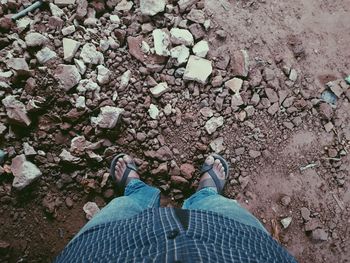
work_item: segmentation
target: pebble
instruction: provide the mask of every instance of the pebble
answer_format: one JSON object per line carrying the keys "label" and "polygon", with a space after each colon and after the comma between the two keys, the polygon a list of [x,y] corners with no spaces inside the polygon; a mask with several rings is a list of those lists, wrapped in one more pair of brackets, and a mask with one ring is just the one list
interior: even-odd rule
{"label": "pebble", "polygon": [[110,70],[104,66],[102,65],[98,65],[97,68],[97,82],[101,85],[102,85],[106,84],[110,82],[110,79],[112,74]]}
{"label": "pebble", "polygon": [[18,125],[24,126],[28,126],[31,124],[31,120],[29,119],[25,105],[21,102],[16,99],[16,96],[12,95],[8,95],[2,100],[2,104],[3,104],[6,110],[6,113],[9,119],[13,122]]}
{"label": "pebble", "polygon": [[17,74],[22,75],[26,75],[30,73],[29,67],[25,59],[23,58],[12,58],[7,61],[7,66],[12,69],[15,70]]}
{"label": "pebble", "polygon": [[311,219],[310,216],[311,214],[309,209],[305,207],[302,207],[300,210],[301,216],[305,221],[309,221]]}
{"label": "pebble", "polygon": [[67,36],[74,33],[76,30],[75,26],[74,25],[70,25],[72,26],[69,26],[62,28],[61,32],[63,36]]}
{"label": "pebble", "polygon": [[26,157],[34,156],[38,153],[35,150],[29,143],[25,142],[23,144],[23,150]]}
{"label": "pebble", "polygon": [[259,151],[253,150],[249,150],[249,156],[253,158],[256,158],[261,156],[261,152]]}
{"label": "pebble", "polygon": [[150,104],[150,106],[148,110],[149,115],[152,119],[156,120],[157,119],[159,114],[159,110],[156,105],[152,104]]}
{"label": "pebble", "polygon": [[175,65],[178,66],[185,64],[188,60],[189,54],[190,56],[190,49],[183,45],[180,45],[175,47],[170,50],[170,55],[174,60],[175,58]]}
{"label": "pebble", "polygon": [[289,79],[293,82],[295,82],[297,80],[298,76],[297,71],[295,69],[291,69],[289,76]]}
{"label": "pebble", "polygon": [[192,55],[191,55],[188,61],[185,72],[183,78],[185,80],[190,80],[198,82],[204,84],[206,83],[207,79],[212,72],[212,66],[211,61]]}
{"label": "pebble", "polygon": [[170,39],[172,43],[172,44],[177,45],[193,46],[194,42],[194,39],[191,33],[191,32],[186,29],[172,28],[170,31]]}
{"label": "pebble", "polygon": [[99,128],[106,129],[111,129],[115,128],[120,118],[120,114],[124,111],[124,109],[117,107],[109,106],[105,106],[100,108],[100,112],[98,116],[96,117],[91,117],[91,122],[93,126],[98,126]]}
{"label": "pebble", "polygon": [[328,234],[325,230],[321,228],[318,228],[313,230],[311,236],[314,241],[321,241],[319,242],[327,241],[328,239]]}
{"label": "pebble", "polygon": [[195,44],[192,50],[195,56],[205,58],[207,54],[209,51],[209,45],[207,41],[203,40],[202,40]]}
{"label": "pebble", "polygon": [[63,38],[63,43],[64,59],[65,61],[70,62],[74,57],[80,46],[80,42],[67,38]]}
{"label": "pebble", "polygon": [[235,94],[240,92],[241,89],[243,84],[243,80],[239,78],[233,78],[225,82],[225,87],[227,88]]}
{"label": "pebble", "polygon": [[72,164],[78,164],[81,160],[80,158],[73,155],[68,151],[64,149],[63,149],[59,156],[59,157],[61,160],[61,161]]}
{"label": "pebble", "polygon": [[196,170],[194,166],[192,164],[188,163],[185,163],[180,166],[180,173],[185,179],[190,180],[192,179],[194,175]]}
{"label": "pebble", "polygon": [[26,158],[24,154],[20,155],[19,155],[12,159],[11,168],[12,174],[13,172],[14,177],[12,185],[15,189],[19,190],[23,189],[29,185],[41,176],[42,174],[38,167],[34,164],[26,160]]}
{"label": "pebble", "polygon": [[216,153],[220,153],[224,151],[225,149],[225,147],[223,145],[224,140],[223,137],[218,137],[220,138],[217,138],[210,143],[210,148]]}
{"label": "pebble", "polygon": [[324,127],[327,133],[328,132],[329,132],[333,130],[334,126],[332,123],[333,122],[329,122],[325,124]]}
{"label": "pebble", "polygon": [[280,221],[284,229],[288,228],[292,221],[292,217],[287,217],[285,218],[284,218]]}
{"label": "pebble", "polygon": [[269,88],[265,88],[265,92],[267,97],[271,103],[274,103],[279,101],[279,98],[277,94],[273,89]]}
{"label": "pebble", "polygon": [[224,124],[224,118],[221,116],[217,117],[211,117],[205,124],[205,128],[208,134],[212,134],[220,127]]}
{"label": "pebble", "polygon": [[151,88],[150,89],[151,94],[156,98],[158,98],[162,95],[170,90],[170,89],[167,84],[166,82],[162,82],[158,84],[155,87]]}
{"label": "pebble", "polygon": [[87,202],[83,207],[83,211],[84,211],[86,215],[86,219],[90,220],[91,219],[97,214],[100,210],[96,203],[94,202]]}
{"label": "pebble", "polygon": [[282,197],[281,200],[281,204],[284,206],[289,206],[289,205],[291,202],[291,197],[287,195],[286,195]]}
{"label": "pebble", "polygon": [[61,17],[64,15],[64,11],[56,5],[52,3],[50,3],[49,6],[52,16]]}
{"label": "pebble", "polygon": [[246,78],[248,76],[249,70],[249,56],[247,51],[245,50],[234,51],[231,57],[231,65],[234,76]]}
{"label": "pebble", "polygon": [[271,115],[275,115],[279,110],[279,103],[275,102],[277,103],[272,104],[268,109],[268,113]]}
{"label": "pebble", "polygon": [[103,64],[104,60],[103,54],[101,52],[97,51],[95,46],[94,45],[90,43],[86,43],[83,47],[80,54],[80,58],[85,62],[83,63],[99,65],[97,64]]}
{"label": "pebble", "polygon": [[191,21],[197,23],[203,24],[205,21],[205,14],[202,10],[194,9],[190,9],[192,10],[188,13],[186,18]]}

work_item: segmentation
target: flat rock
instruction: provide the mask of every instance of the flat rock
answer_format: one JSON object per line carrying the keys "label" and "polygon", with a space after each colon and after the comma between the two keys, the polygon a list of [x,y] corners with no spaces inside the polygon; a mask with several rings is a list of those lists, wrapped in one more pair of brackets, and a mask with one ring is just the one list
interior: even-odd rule
{"label": "flat rock", "polygon": [[71,65],[59,64],[56,69],[55,74],[55,78],[58,80],[60,88],[66,91],[68,91],[76,85],[78,84],[81,79],[80,73],[76,67],[77,66]]}
{"label": "flat rock", "polygon": [[89,220],[93,218],[100,210],[100,209],[95,202],[87,202],[83,207],[83,211],[85,212],[86,218],[87,219]]}
{"label": "flat rock", "polygon": [[70,62],[74,57],[80,46],[80,42],[67,38],[63,38],[63,43],[64,59],[65,61]]}
{"label": "flat rock", "polygon": [[104,60],[103,54],[101,52],[97,51],[95,46],[94,45],[90,43],[86,43],[83,47],[81,52],[80,54],[80,58],[85,62],[83,63],[91,64],[95,64],[95,65],[99,64],[103,64]]}
{"label": "flat rock", "polygon": [[209,45],[207,41],[203,40],[202,40],[195,44],[192,50],[195,56],[196,55],[198,57],[202,57],[202,58],[206,57],[206,56],[209,51]]}
{"label": "flat rock", "polygon": [[155,98],[159,98],[162,95],[170,90],[170,89],[167,84],[166,82],[162,82],[158,84],[155,87],[151,88],[150,89],[151,93]]}
{"label": "flat rock", "polygon": [[212,134],[220,127],[224,124],[224,118],[221,116],[217,117],[212,117],[206,122],[205,127],[205,128],[208,133],[208,134]]}
{"label": "flat rock", "polygon": [[248,76],[249,70],[249,56],[247,51],[245,50],[241,50],[239,51],[235,51],[231,56],[231,65],[232,73],[236,76],[245,78]]}
{"label": "flat rock", "polygon": [[33,47],[42,46],[48,43],[49,41],[49,39],[41,34],[39,33],[33,32],[35,33],[29,33],[25,36],[25,40],[27,47]]}
{"label": "flat rock", "polygon": [[276,114],[279,110],[279,103],[277,102],[273,104],[268,108],[268,112],[271,116],[272,115]]}
{"label": "flat rock", "polygon": [[182,45],[189,46],[193,46],[194,43],[194,39],[190,31],[186,29],[172,28],[170,31],[170,38],[171,42],[175,45]]}
{"label": "flat rock", "polygon": [[16,124],[23,126],[28,126],[31,124],[31,120],[29,119],[25,105],[21,102],[16,99],[16,96],[10,95],[9,95],[2,100],[2,104],[3,104],[6,110],[7,115],[10,120]]}
{"label": "flat rock", "polygon": [[38,167],[34,164],[26,160],[24,153],[23,155],[19,155],[12,159],[11,168],[11,170],[14,176],[14,179],[12,185],[15,189],[20,190],[21,190],[32,183],[34,181],[39,178],[42,174]]}
{"label": "flat rock", "polygon": [[166,2],[165,0],[140,0],[140,10],[143,15],[147,15],[152,16],[156,15],[158,13],[163,12],[165,8]]}
{"label": "flat rock", "polygon": [[311,236],[314,241],[327,241],[328,239],[328,234],[325,230],[321,228],[318,228],[313,230]]}
{"label": "flat rock", "polygon": [[216,153],[222,153],[220,152],[224,151],[225,147],[223,145],[223,141],[224,141],[223,137],[218,137],[220,138],[217,138],[210,143],[210,148]]}
{"label": "flat rock", "polygon": [[155,29],[152,33],[154,44],[154,49],[156,54],[160,56],[168,56],[170,55],[170,51],[168,49],[170,45],[170,38],[168,34],[168,33],[163,30],[159,29]]}
{"label": "flat rock", "polygon": [[16,71],[17,73],[21,75],[28,74],[30,73],[28,64],[24,58],[12,58],[7,61],[7,66],[12,69]]}
{"label": "flat rock", "polygon": [[195,9],[191,9],[191,10],[187,16],[186,18],[191,21],[197,23],[203,24],[205,21],[205,13],[201,10]]}
{"label": "flat rock", "polygon": [[179,66],[186,63],[190,54],[190,50],[184,45],[180,45],[175,47],[170,50],[170,55],[175,61],[175,65],[178,66]]}
{"label": "flat rock", "polygon": [[186,80],[190,80],[198,82],[204,84],[206,83],[207,79],[212,72],[212,66],[211,61],[192,55],[191,55],[188,61],[185,72],[183,78]]}
{"label": "flat rock", "polygon": [[97,68],[98,75],[97,76],[97,80],[100,85],[103,85],[109,83],[111,75],[111,71],[109,69],[102,65],[98,65]]}
{"label": "flat rock", "polygon": [[100,114],[96,117],[92,117],[91,120],[92,125],[97,126],[104,129],[111,129],[115,128],[120,118],[120,115],[124,110],[121,108],[109,106],[105,106],[100,109]]}
{"label": "flat rock", "polygon": [[51,60],[56,58],[57,56],[56,52],[55,52],[49,48],[48,47],[44,47],[44,48],[37,52],[36,57],[38,61],[40,64],[44,64],[50,61]]}
{"label": "flat rock", "polygon": [[239,78],[233,78],[225,82],[225,87],[227,88],[235,94],[240,92],[241,89],[243,85],[243,80]]}

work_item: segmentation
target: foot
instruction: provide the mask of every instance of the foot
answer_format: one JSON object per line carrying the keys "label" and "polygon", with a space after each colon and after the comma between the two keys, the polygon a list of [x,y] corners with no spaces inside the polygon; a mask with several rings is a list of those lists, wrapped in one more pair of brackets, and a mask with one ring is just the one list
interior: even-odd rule
{"label": "foot", "polygon": [[[209,165],[213,165],[213,169],[212,167],[213,172],[217,175],[217,178],[221,181],[225,181],[227,176],[225,172],[225,169],[223,165],[219,159],[214,159],[214,157],[210,155],[210,156],[207,157],[205,161],[205,164]],[[201,176],[199,184],[197,191],[204,187],[202,187],[201,183],[202,183],[206,180],[211,180],[213,186],[209,186],[212,188],[213,188],[219,192],[222,190],[217,188],[213,179],[209,174],[210,173],[206,172]]]}
{"label": "foot", "polygon": [[[126,155],[121,158],[118,159],[115,166],[115,179],[117,183],[120,183],[122,179],[124,173],[127,167],[127,164],[129,164],[133,162],[133,160],[130,156]],[[128,176],[125,187],[131,180],[135,179],[139,179],[140,178],[137,172],[133,170],[131,170]]]}

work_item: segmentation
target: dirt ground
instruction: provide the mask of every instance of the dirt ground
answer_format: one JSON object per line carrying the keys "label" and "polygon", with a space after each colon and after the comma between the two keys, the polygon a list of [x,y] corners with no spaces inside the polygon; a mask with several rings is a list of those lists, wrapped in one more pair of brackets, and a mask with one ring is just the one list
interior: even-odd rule
{"label": "dirt ground", "polygon": [[[169,63],[159,71],[142,73],[147,66],[130,54],[130,46],[120,41],[113,52],[104,51],[105,64],[112,72],[110,83],[101,85],[101,99],[88,105],[89,109],[80,113],[72,112],[77,91],[60,92],[57,88],[55,69],[62,60],[61,31],[49,29],[50,8],[45,7],[30,17],[37,20],[29,29],[51,37],[50,48],[56,51],[60,60],[46,65],[49,71],[32,61],[36,50],[21,48],[22,44],[13,39],[24,39],[28,29],[19,32],[16,28],[3,33],[0,37],[12,39],[11,43],[1,47],[1,73],[7,71],[5,60],[9,55],[25,57],[34,73],[30,78],[35,80],[34,89],[27,78],[10,79],[11,88],[0,94],[0,100],[11,94],[16,94],[25,105],[31,98],[46,97],[46,102],[38,112],[28,112],[33,124],[24,129],[10,121],[7,107],[0,108],[0,120],[6,127],[6,132],[0,134],[0,148],[8,154],[0,168],[0,262],[50,262],[86,222],[83,206],[88,201],[94,202],[101,208],[114,197],[112,182],[102,183],[112,156],[118,152],[127,152],[136,157],[143,180],[162,189],[162,206],[181,206],[184,199],[194,192],[200,175],[197,171],[207,154],[214,151],[220,152],[231,164],[230,175],[225,191],[225,196],[236,199],[262,221],[275,238],[301,263],[316,262],[350,262],[350,154],[350,88],[343,80],[350,72],[350,6],[347,0],[270,1],[262,0],[206,0],[194,1],[196,8],[204,10],[211,23],[203,38],[209,42],[209,52],[206,58],[213,61],[214,69],[206,84],[195,84],[191,81],[184,81],[173,72],[178,68]],[[245,77],[241,91],[243,102],[237,108],[231,101],[231,95],[224,83],[235,75],[226,67],[218,65],[237,50],[246,50],[249,55],[249,75]],[[26,157],[41,170],[43,176],[19,192],[12,186],[13,174],[11,162],[14,157],[23,153],[23,142],[29,142],[38,153]],[[127,35],[151,37],[140,25],[151,23],[153,28],[171,28],[175,25],[161,13],[152,19],[142,18],[134,7],[128,12],[113,12],[121,17]],[[103,130],[90,125],[90,117],[98,115],[101,107],[107,105],[122,107],[125,111],[117,129]],[[102,141],[93,151],[102,158],[68,150],[80,158],[79,163],[64,161],[60,153],[71,146],[72,139],[83,134],[87,140],[94,143]],[[104,36],[108,23],[104,22],[102,28],[88,37],[80,37],[91,33],[83,28],[71,37],[85,43],[98,43]],[[341,83],[342,91],[334,105],[324,101],[322,95],[330,81]],[[158,99],[149,95],[148,88],[154,86],[153,82],[165,81],[173,88]],[[224,118],[224,123],[209,135],[204,126],[212,116]],[[128,88],[121,89],[120,76],[128,69],[133,71]],[[89,1],[89,7],[96,8],[99,18],[112,11],[106,7],[101,8],[98,1]],[[147,111],[151,102],[158,105],[161,113],[157,119],[151,119]],[[63,7],[67,15],[64,26],[72,24],[76,6]],[[89,67],[81,79],[96,79],[95,65]],[[188,11],[178,12],[169,10],[165,13],[186,18]],[[3,16],[21,8],[21,2],[14,8],[3,8]],[[219,149],[209,145],[215,139],[222,140]],[[216,76],[222,76],[223,81],[217,85],[213,83]],[[290,74],[292,68],[297,74],[297,80],[292,80]],[[164,109],[169,103],[173,108],[168,115]],[[118,100],[111,101],[115,89],[118,93]],[[286,227],[280,222],[287,219],[292,222]],[[183,163],[197,170],[188,172]],[[167,1],[176,7],[178,1]],[[259,100],[254,101],[254,94],[258,94]]]}

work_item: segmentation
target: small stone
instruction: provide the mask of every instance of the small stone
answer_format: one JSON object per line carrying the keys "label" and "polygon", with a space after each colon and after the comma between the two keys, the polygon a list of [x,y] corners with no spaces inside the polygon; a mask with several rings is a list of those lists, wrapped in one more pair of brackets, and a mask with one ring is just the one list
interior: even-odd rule
{"label": "small stone", "polygon": [[238,78],[234,78],[232,79],[231,79],[225,82],[225,87],[232,91],[234,94],[239,93],[241,88],[243,84],[243,80]]}
{"label": "small stone", "polygon": [[207,79],[211,73],[212,71],[212,66],[211,61],[192,55],[191,55],[188,61],[185,72],[183,77],[185,80],[189,80],[196,81],[200,83],[205,84]]}
{"label": "small stone", "polygon": [[327,133],[328,132],[329,132],[333,130],[334,126],[332,123],[333,122],[329,122],[325,124],[324,127]]}
{"label": "small stone", "polygon": [[86,70],[86,66],[82,60],[74,59],[74,63],[78,70],[81,75],[85,75],[84,74]]}
{"label": "small stone", "polygon": [[67,36],[74,33],[76,30],[75,26],[73,25],[69,26],[64,28],[62,28],[61,32],[63,36]]}
{"label": "small stone", "polygon": [[255,106],[259,104],[260,100],[260,97],[258,93],[254,93],[251,99],[251,103]]}
{"label": "small stone", "polygon": [[50,3],[49,6],[52,16],[60,17],[64,15],[64,11],[56,5],[52,3]]}
{"label": "small stone", "polygon": [[292,122],[295,126],[300,126],[298,125],[302,124],[302,118],[299,116],[298,116],[294,118],[293,117]]}
{"label": "small stone", "polygon": [[101,108],[100,109],[100,114],[96,117],[91,117],[91,122],[93,126],[98,126],[99,128],[106,129],[114,129],[117,124],[120,118],[120,115],[124,110],[121,108],[109,106],[105,106]]}
{"label": "small stone", "polygon": [[227,38],[227,34],[226,31],[225,31],[221,29],[219,30],[218,30],[215,32],[218,38],[222,40],[225,40]]}
{"label": "small stone", "polygon": [[288,228],[292,221],[292,217],[287,217],[285,218],[284,218],[280,221],[284,229]]}
{"label": "small stone", "polygon": [[302,207],[300,210],[301,216],[305,221],[309,221],[311,219],[310,216],[311,214],[309,209],[305,207]]}
{"label": "small stone", "polygon": [[199,1],[197,0],[180,0],[178,1],[178,5],[181,13],[182,12],[183,12],[189,9],[197,2]]}
{"label": "small stone", "polygon": [[327,241],[328,239],[328,234],[324,229],[318,228],[314,230],[313,229],[311,236],[314,241]]}
{"label": "small stone", "polygon": [[158,13],[163,12],[165,8],[166,2],[165,0],[140,0],[140,10],[143,15],[147,15],[152,16],[156,15]]}
{"label": "small stone", "polygon": [[238,93],[234,94],[233,94],[231,98],[231,106],[234,110],[235,109],[240,106],[245,104],[244,103],[244,102],[240,94]]}
{"label": "small stone", "polygon": [[219,76],[216,76],[213,78],[211,83],[213,87],[220,87],[222,85],[223,81],[223,79],[221,75],[217,75]]}
{"label": "small stone", "polygon": [[180,45],[180,46],[175,47],[170,50],[170,54],[173,59],[175,59],[176,63],[176,64],[174,65],[179,66],[187,62],[189,57],[190,53],[189,49],[185,46],[184,45]]}
{"label": "small stone", "polygon": [[68,151],[64,149],[63,149],[59,156],[60,159],[64,162],[70,163],[73,164],[78,164],[80,162],[80,158],[73,155]]}
{"label": "small stone", "polygon": [[16,71],[17,74],[22,75],[26,75],[30,73],[29,67],[25,59],[23,58],[12,58],[8,60],[7,63],[8,68],[10,68]]}
{"label": "small stone", "polygon": [[275,74],[274,70],[273,70],[269,68],[265,68],[263,74],[265,81],[270,81],[274,80],[275,76]]}
{"label": "small stone", "polygon": [[54,0],[54,3],[60,6],[64,6],[73,5],[75,4],[76,0]]}
{"label": "small stone", "polygon": [[168,173],[168,167],[167,162],[163,162],[165,163],[162,163],[155,169],[150,172],[154,175],[167,175]]}
{"label": "small stone", "polygon": [[195,9],[191,9],[191,10],[187,16],[187,19],[193,22],[203,24],[205,21],[205,13],[201,10]]}
{"label": "small stone", "polygon": [[37,52],[36,57],[38,61],[40,64],[44,64],[53,59],[57,57],[57,54],[49,48],[48,47],[44,47],[44,48]]}
{"label": "small stone", "polygon": [[155,87],[151,88],[150,89],[151,93],[155,98],[159,98],[162,95],[170,90],[170,89],[167,84],[166,82],[164,82],[157,84]]}
{"label": "small stone", "polygon": [[213,111],[212,109],[208,107],[205,107],[200,109],[200,113],[205,117],[209,118],[213,116]]}
{"label": "small stone", "polygon": [[69,65],[59,64],[56,69],[55,73],[55,77],[58,81],[59,85],[63,90],[68,91],[76,85],[78,84],[81,79],[79,72],[75,66],[71,65]]}
{"label": "small stone", "polygon": [[130,11],[133,5],[133,2],[125,0],[121,0],[123,1],[119,2],[115,8],[116,11],[126,11],[124,12]]}
{"label": "small stone", "polygon": [[75,106],[77,109],[81,109],[81,110],[86,108],[86,100],[84,96],[79,96],[76,100]]}
{"label": "small stone", "polygon": [[350,75],[346,77],[345,80],[348,85],[350,85]]}
{"label": "small stone", "polygon": [[88,7],[88,1],[86,0],[76,0],[76,18],[79,20],[83,20],[83,18],[87,15]]}
{"label": "small stone", "polygon": [[71,39],[65,38],[63,38],[63,43],[64,59],[65,61],[70,62],[74,57],[80,46],[80,42]]}
{"label": "small stone", "polygon": [[236,51],[232,54],[231,59],[231,65],[232,71],[235,76],[246,78],[248,76],[249,70],[249,56],[247,51],[245,50],[239,50],[241,51]]}
{"label": "small stone", "polygon": [[35,33],[29,33],[25,36],[25,40],[27,47],[33,47],[42,46],[48,43],[49,41],[49,39],[41,34],[39,33],[33,32]]}
{"label": "small stone", "polygon": [[163,146],[157,150],[155,154],[155,158],[162,162],[169,161],[173,159],[173,155],[169,147],[167,146]]}
{"label": "small stone", "polygon": [[200,24],[195,23],[191,25],[188,28],[196,41],[202,39],[204,37],[206,33],[203,28]]}
{"label": "small stone", "polygon": [[131,72],[132,71],[128,70],[124,72],[121,77],[120,82],[120,88],[123,89],[127,87],[128,86],[131,75]]}
{"label": "small stone", "polygon": [[319,112],[322,118],[326,120],[330,120],[332,118],[333,114],[333,110],[331,106],[329,104],[325,103],[321,103],[319,107]]}
{"label": "small stone", "polygon": [[289,76],[289,79],[293,82],[295,82],[297,80],[298,76],[297,71],[295,69],[291,69]]}
{"label": "small stone", "polygon": [[73,207],[74,202],[73,202],[72,198],[68,197],[65,199],[65,203],[67,207],[68,209],[69,207],[69,209]]}
{"label": "small stone", "polygon": [[202,40],[195,44],[192,50],[194,54],[198,57],[200,57],[205,58],[207,54],[209,51],[209,46],[207,41],[203,40]]}
{"label": "small stone", "polygon": [[83,211],[84,211],[86,215],[86,219],[90,220],[91,219],[97,214],[100,210],[96,203],[94,202],[87,202],[83,207]]}
{"label": "small stone", "polygon": [[94,45],[90,43],[86,43],[83,47],[81,52],[80,55],[80,56],[84,62],[85,63],[89,64],[93,64],[97,65],[99,64],[103,64],[104,60],[103,54],[102,53],[97,51],[95,46]]}
{"label": "small stone", "polygon": [[196,169],[195,168],[192,164],[188,163],[185,163],[180,166],[180,172],[183,177],[188,180],[191,180],[194,174]]}
{"label": "small stone", "polygon": [[223,137],[218,137],[220,138],[217,138],[210,143],[210,148],[216,153],[220,153],[225,150],[225,147],[223,145]]}
{"label": "small stone", "polygon": [[339,86],[339,81],[333,81],[326,83],[326,85],[334,94],[338,98],[342,97],[341,96],[344,92],[344,91],[340,85]]}
{"label": "small stone", "polygon": [[77,85],[77,90],[79,94],[84,94],[88,92],[91,92],[95,94],[95,95],[99,93],[100,89],[99,85],[95,82],[94,82],[90,79],[84,79],[80,81],[78,87]]}
{"label": "small stone", "polygon": [[292,130],[294,127],[293,123],[291,122],[283,122],[283,126],[287,128],[288,129]]}
{"label": "small stone", "polygon": [[109,83],[111,75],[111,74],[110,70],[106,68],[106,67],[102,65],[98,65],[97,68],[98,75],[97,76],[97,80],[100,85],[103,85]]}
{"label": "small stone", "polygon": [[194,42],[194,40],[192,34],[186,29],[172,28],[170,31],[170,38],[171,42],[175,45],[182,45],[189,46],[193,46]]}
{"label": "small stone", "polygon": [[38,153],[35,150],[29,143],[25,142],[24,141],[23,146],[24,153],[26,157],[34,156]]}
{"label": "small stone", "polygon": [[273,104],[268,108],[268,113],[271,115],[275,115],[279,110],[279,103],[277,102]]}
{"label": "small stone", "polygon": [[279,99],[278,95],[273,89],[269,88],[265,88],[265,92],[267,97],[271,103],[274,103],[279,101]]}
{"label": "small stone", "polygon": [[118,15],[110,15],[109,20],[110,18],[111,23],[119,24],[120,23],[120,19]]}
{"label": "small stone", "polygon": [[282,197],[281,200],[281,204],[284,206],[289,206],[289,205],[291,202],[291,197],[287,195],[286,195]]}
{"label": "small stone", "polygon": [[158,55],[163,56],[169,56],[170,54],[169,50],[168,49],[170,45],[170,38],[168,34],[164,31],[160,29],[154,29],[152,33],[154,44],[155,53]]}
{"label": "small stone", "polygon": [[8,118],[16,124],[23,126],[28,126],[31,124],[31,120],[29,119],[25,105],[21,102],[16,99],[16,96],[10,95],[8,96],[2,100],[2,103],[5,107]]}
{"label": "small stone", "polygon": [[166,116],[170,116],[172,112],[172,108],[171,104],[167,104],[164,108],[163,111]]}
{"label": "small stone", "polygon": [[155,120],[157,119],[159,114],[159,110],[156,105],[152,104],[151,103],[148,111],[150,117]]}
{"label": "small stone", "polygon": [[39,178],[42,174],[38,167],[34,164],[26,160],[24,153],[23,155],[19,155],[12,159],[11,168],[11,170],[14,176],[14,179],[12,185],[15,189],[20,190],[21,190],[32,183],[34,181]]}
{"label": "small stone", "polygon": [[259,151],[253,150],[249,150],[249,156],[255,159],[256,158],[261,156],[261,152]]}
{"label": "small stone", "polygon": [[214,133],[216,130],[224,124],[224,120],[222,116],[218,116],[220,117],[212,117],[206,122],[205,127],[205,128],[209,135],[210,134]]}

